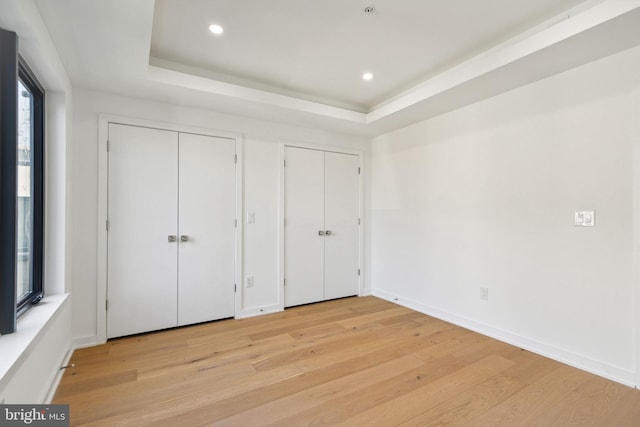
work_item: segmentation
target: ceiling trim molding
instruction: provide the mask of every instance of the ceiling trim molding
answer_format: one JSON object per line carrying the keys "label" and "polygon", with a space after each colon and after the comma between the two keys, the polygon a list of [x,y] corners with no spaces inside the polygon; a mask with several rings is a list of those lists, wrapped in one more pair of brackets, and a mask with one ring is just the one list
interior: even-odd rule
{"label": "ceiling trim molding", "polygon": [[[571,11],[528,31],[428,80],[399,96],[378,105],[368,113],[364,113],[295,97],[207,78],[150,64],[148,68],[147,78],[153,81],[194,90],[292,110],[353,123],[367,125],[385,121],[411,111],[429,112],[423,119],[446,112],[445,106],[451,106],[449,110],[457,106],[487,98],[571,68],[640,44],[640,31],[628,31],[629,23],[640,25],[640,0],[604,0],[586,8]],[[586,44],[602,32],[604,28],[614,34],[592,53],[589,44],[578,51],[575,41],[582,39]],[[509,80],[509,69],[519,75],[504,83],[489,87],[478,82],[490,82],[493,77]],[[475,87],[464,99],[460,100],[460,88]],[[553,55],[566,55],[571,60],[552,61]],[[532,65],[537,61],[545,62],[540,66],[528,67],[531,71],[523,70],[523,64]]]}
{"label": "ceiling trim molding", "polygon": [[322,118],[326,118],[383,130],[404,126],[418,120],[424,120],[452,110],[499,94],[632,47],[640,45],[640,0],[595,0],[558,16],[420,84],[403,94],[378,105],[367,113],[330,105],[319,102],[226,82],[164,67],[163,64],[149,64],[146,77],[150,81],[279,108],[297,113],[307,113]]}
{"label": "ceiling trim molding", "polygon": [[346,109],[275,93],[224,82],[164,68],[153,65],[149,65],[147,76],[149,80],[218,95],[226,96],[243,100],[285,108],[361,124],[366,124],[366,114]]}
{"label": "ceiling trim molding", "polygon": [[[415,105],[433,98],[445,92],[477,78],[507,66],[552,46],[556,46],[575,36],[593,29],[600,25],[620,17],[640,7],[640,0],[610,0],[593,7],[525,37],[519,36],[469,60],[415,87],[393,100],[384,102],[373,108],[367,116],[367,123],[371,123]],[[615,43],[624,43],[624,40],[619,40]],[[550,64],[548,68],[553,68],[555,64]]]}

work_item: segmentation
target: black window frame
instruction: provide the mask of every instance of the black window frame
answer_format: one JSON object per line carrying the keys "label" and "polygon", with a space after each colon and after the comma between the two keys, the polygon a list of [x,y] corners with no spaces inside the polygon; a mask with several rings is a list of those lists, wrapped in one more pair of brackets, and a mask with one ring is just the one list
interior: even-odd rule
{"label": "black window frame", "polygon": [[[0,29],[0,335],[16,332],[17,318],[33,304],[39,302],[44,294],[44,232],[45,120],[45,91],[26,62],[18,53],[18,36],[13,32]],[[32,283],[31,292],[17,302],[17,294],[17,215],[18,121],[18,84],[19,80],[31,93],[33,98],[32,111],[33,149],[31,154],[33,211],[32,212],[32,236],[31,273]]]}
{"label": "black window frame", "polygon": [[23,312],[33,303],[38,301],[42,298],[44,290],[43,284],[44,254],[44,135],[45,94],[43,88],[24,59],[19,55],[18,64],[18,78],[31,93],[33,98],[32,111],[33,150],[31,159],[32,177],[33,220],[32,255],[31,271],[32,283],[31,292],[17,302],[17,316]]}

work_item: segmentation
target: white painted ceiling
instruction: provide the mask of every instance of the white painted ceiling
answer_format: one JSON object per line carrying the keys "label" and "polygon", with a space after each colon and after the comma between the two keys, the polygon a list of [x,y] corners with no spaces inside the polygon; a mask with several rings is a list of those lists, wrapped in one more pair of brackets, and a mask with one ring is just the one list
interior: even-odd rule
{"label": "white painted ceiling", "polygon": [[[89,88],[259,118],[313,126],[372,136],[462,106],[618,51],[640,44],[640,0],[231,0],[35,0],[74,85]],[[214,22],[226,28],[222,36],[214,36],[207,29]],[[366,83],[361,77],[366,70],[374,74],[374,79]],[[373,5],[377,11],[367,16],[362,10]]]}
{"label": "white painted ceiling", "polygon": [[[332,0],[314,1],[302,0],[156,0],[150,56],[200,69],[220,80],[292,95],[368,113],[377,105],[407,90],[430,77],[576,5],[583,0]],[[207,29],[211,23],[221,24],[227,30],[218,38]],[[372,72],[375,78],[368,83],[360,77],[366,71]],[[366,16],[362,9],[370,4],[376,8],[374,13]]]}

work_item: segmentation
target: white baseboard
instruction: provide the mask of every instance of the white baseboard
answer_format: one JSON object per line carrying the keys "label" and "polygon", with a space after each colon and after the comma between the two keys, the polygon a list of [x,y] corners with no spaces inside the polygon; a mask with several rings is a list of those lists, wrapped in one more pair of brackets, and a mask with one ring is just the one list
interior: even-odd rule
{"label": "white baseboard", "polygon": [[568,365],[617,382],[630,387],[638,387],[636,373],[614,366],[534,340],[469,319],[408,298],[404,298],[379,289],[373,289],[372,294],[375,296],[439,319],[473,331],[481,334],[535,353]]}
{"label": "white baseboard", "polygon": [[366,296],[370,296],[372,295],[372,291],[371,288],[365,288],[361,290],[359,296],[362,297]]}
{"label": "white baseboard", "polygon": [[[235,316],[236,319],[240,319],[278,312],[282,311],[282,308],[278,305],[268,305],[270,306],[254,307],[243,309],[240,313]],[[105,343],[99,341],[97,335],[87,335],[85,336],[73,338],[73,348],[76,349],[91,347],[103,344]]]}
{"label": "white baseboard", "polygon": [[259,307],[255,307],[247,308],[243,309],[240,313],[236,314],[235,318],[238,319],[253,317],[261,315],[275,313],[283,311],[283,309],[280,305],[276,304],[275,305],[271,305]]}
{"label": "white baseboard", "polygon": [[98,339],[97,335],[89,335],[87,336],[74,338],[73,343],[73,348],[76,349],[91,347],[101,344],[98,340]]}
{"label": "white baseboard", "polygon": [[[50,385],[47,393],[45,399],[45,404],[50,404],[54,397],[63,375],[65,370],[61,368],[57,373],[54,378]],[[67,366],[72,356],[74,349],[70,348],[65,355],[64,360],[63,358],[62,366]]]}

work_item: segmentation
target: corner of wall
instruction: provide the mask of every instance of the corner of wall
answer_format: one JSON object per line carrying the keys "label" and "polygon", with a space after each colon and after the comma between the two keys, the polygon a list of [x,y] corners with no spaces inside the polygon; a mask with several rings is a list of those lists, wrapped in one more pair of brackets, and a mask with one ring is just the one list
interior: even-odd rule
{"label": "corner of wall", "polygon": [[640,219],[640,116],[640,76],[636,75],[635,85],[632,94],[632,121],[633,125],[632,132],[633,158],[633,252],[633,280],[635,299],[635,306],[634,310],[636,335],[635,340],[635,387],[640,389]]}

